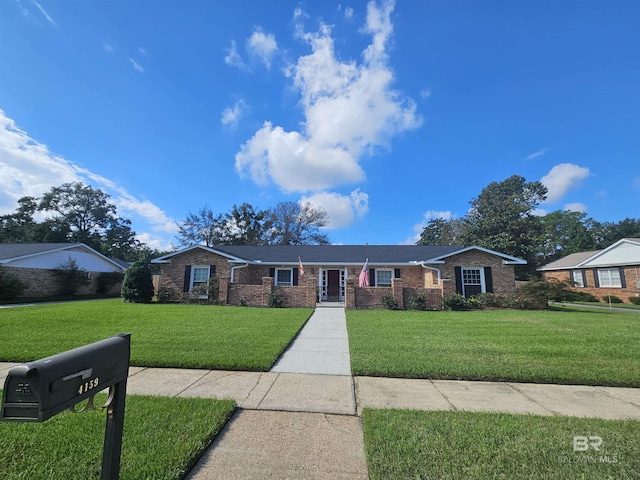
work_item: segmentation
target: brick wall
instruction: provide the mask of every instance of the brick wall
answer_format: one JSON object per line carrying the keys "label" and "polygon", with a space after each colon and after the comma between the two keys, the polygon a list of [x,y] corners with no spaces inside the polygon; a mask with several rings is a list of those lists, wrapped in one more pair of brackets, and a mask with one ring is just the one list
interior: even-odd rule
{"label": "brick wall", "polygon": [[[636,274],[640,280],[640,266],[628,266],[623,268],[626,286],[626,288],[612,287],[595,287],[595,272],[591,269],[585,269],[586,279],[586,287],[573,287],[572,289],[578,292],[590,293],[602,301],[608,301],[606,297],[610,295],[618,297],[626,303],[630,303],[629,297],[636,296],[640,296],[640,290],[636,283]],[[557,271],[543,272],[543,278],[548,281],[553,280],[562,281],[572,283],[571,274],[571,270],[559,270]]]}
{"label": "brick wall", "polygon": [[446,258],[446,263],[440,267],[442,274],[444,296],[449,296],[456,293],[455,276],[455,267],[491,267],[492,271],[493,289],[495,294],[506,294],[516,292],[514,265],[503,265],[500,257],[476,250],[471,250],[466,252]]}
{"label": "brick wall", "polygon": [[[181,294],[184,289],[185,265],[216,265],[216,275],[221,277],[223,276],[230,277],[231,273],[231,266],[228,262],[228,259],[219,255],[200,249],[194,249],[172,257],[170,263],[165,264],[161,264],[161,287],[167,287],[176,289]],[[237,269],[236,274],[242,275],[242,273],[244,269]]]}
{"label": "brick wall", "polygon": [[[36,298],[54,296],[61,294],[62,286],[58,277],[53,274],[51,270],[43,269],[5,267],[10,272],[26,284],[27,288],[22,295],[22,297]],[[88,285],[80,286],[76,292],[77,295],[88,295],[96,293],[97,280],[101,272],[89,272],[89,279],[90,281]],[[118,295],[121,289],[122,283],[118,282],[107,294],[112,295]]]}
{"label": "brick wall", "polygon": [[404,288],[403,290],[404,304],[405,308],[409,309],[411,298],[416,295],[423,294],[426,299],[427,309],[432,310],[438,310],[441,308],[442,292],[440,289],[434,288]]}

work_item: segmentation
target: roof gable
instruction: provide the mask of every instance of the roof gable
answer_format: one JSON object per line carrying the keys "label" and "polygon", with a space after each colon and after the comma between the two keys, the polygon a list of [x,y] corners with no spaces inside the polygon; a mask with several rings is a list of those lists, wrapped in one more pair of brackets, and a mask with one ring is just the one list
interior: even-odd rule
{"label": "roof gable", "polygon": [[72,256],[79,263],[79,267],[92,271],[125,271],[126,267],[107,257],[86,245],[82,243],[35,243],[31,244],[0,244],[0,265],[27,268],[55,268]]}
{"label": "roof gable", "polygon": [[640,265],[640,239],[623,238],[605,249],[595,254],[578,265],[586,268],[593,267],[625,265]]}

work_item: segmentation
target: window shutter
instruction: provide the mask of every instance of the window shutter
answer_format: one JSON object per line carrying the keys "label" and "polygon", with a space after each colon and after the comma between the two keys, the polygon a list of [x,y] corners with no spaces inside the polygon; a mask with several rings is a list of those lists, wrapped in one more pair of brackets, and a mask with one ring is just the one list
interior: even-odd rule
{"label": "window shutter", "polygon": [[395,269],[394,270],[394,278],[401,278],[401,269],[397,268]]}
{"label": "window shutter", "polygon": [[376,286],[376,279],[375,270],[374,268],[370,268],[369,271],[369,285],[372,286]]}
{"label": "window shutter", "polygon": [[620,279],[621,281],[621,286],[622,288],[626,288],[627,287],[624,272],[624,268],[619,268]]}
{"label": "window shutter", "polygon": [[216,265],[210,265],[209,279],[215,276],[216,272]]}
{"label": "window shutter", "polygon": [[191,273],[191,265],[186,265],[185,268],[184,279],[183,288],[183,292],[188,292],[190,287]]}
{"label": "window shutter", "polygon": [[486,292],[491,293],[493,293],[492,270],[491,267],[484,267],[485,283]]}
{"label": "window shutter", "polygon": [[598,273],[597,269],[594,268],[593,270],[594,282],[595,287],[598,288],[600,287],[598,275]]}
{"label": "window shutter", "polygon": [[298,284],[298,278],[299,274],[297,269],[295,268],[291,271],[293,271],[293,286],[297,286]]}
{"label": "window shutter", "polygon": [[271,277],[275,277],[275,268],[273,267],[269,269],[269,276]]}
{"label": "window shutter", "polygon": [[587,282],[587,277],[586,272],[585,270],[581,270],[581,272],[583,280],[583,285],[586,289],[587,285],[588,287]]}
{"label": "window shutter", "polygon": [[459,267],[455,267],[455,283],[456,293],[462,295],[463,291],[462,280],[462,268],[458,266]]}

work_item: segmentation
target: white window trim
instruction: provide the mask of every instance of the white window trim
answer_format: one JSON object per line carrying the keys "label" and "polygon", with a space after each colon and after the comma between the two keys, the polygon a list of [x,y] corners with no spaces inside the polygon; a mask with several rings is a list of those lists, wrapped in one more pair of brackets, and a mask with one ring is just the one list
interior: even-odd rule
{"label": "white window trim", "polygon": [[[598,280],[600,288],[622,288],[622,280],[620,276],[620,270],[617,268],[602,268],[597,270]],[[603,278],[601,272],[610,272],[614,271],[617,272],[617,277],[618,285],[603,285]],[[609,281],[614,280],[609,273]]]}
{"label": "white window trim", "polygon": [[[576,288],[585,288],[584,281],[583,271],[581,270],[572,270],[571,273],[571,279],[572,285]],[[578,277],[577,279],[576,277],[576,273]]]}
{"label": "white window trim", "polygon": [[[382,268],[376,268],[375,270],[376,276],[375,274],[376,280],[376,287],[385,287],[387,288],[392,286],[392,282],[394,278],[394,269]],[[378,281],[379,276],[378,275],[379,272],[388,272],[386,271],[391,272],[390,280],[391,278],[391,283],[389,284],[379,284]]]}
{"label": "white window trim", "polygon": [[[293,268],[277,268],[275,269],[274,280],[274,286],[293,286]],[[280,284],[278,282],[278,272],[280,271],[289,271],[290,273],[290,279],[289,283],[285,284],[284,283]]]}
{"label": "white window trim", "polygon": [[462,295],[466,297],[464,277],[464,270],[480,270],[480,279],[481,293],[486,293],[486,284],[484,267],[461,267],[461,281]]}
{"label": "white window trim", "polygon": [[[191,267],[190,280],[190,286],[189,290],[192,291],[194,287],[194,285],[195,273],[196,269],[206,269],[207,271],[207,281],[204,283],[207,283],[209,279],[211,274],[210,265],[192,265]],[[201,295],[200,298],[207,298],[208,296],[208,288],[207,290],[207,294],[205,295]]]}

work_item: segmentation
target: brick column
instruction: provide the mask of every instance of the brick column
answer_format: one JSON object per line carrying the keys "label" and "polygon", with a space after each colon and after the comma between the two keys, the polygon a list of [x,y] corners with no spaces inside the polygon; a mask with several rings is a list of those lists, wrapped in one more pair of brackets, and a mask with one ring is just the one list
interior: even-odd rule
{"label": "brick column", "polygon": [[348,278],[345,289],[345,307],[348,309],[352,309],[356,307],[355,296],[356,280],[352,278]]}
{"label": "brick column", "polygon": [[401,278],[393,278],[392,281],[392,287],[393,295],[399,309],[404,309],[403,283]]}
{"label": "brick column", "polygon": [[225,305],[228,304],[228,300],[230,281],[230,276],[219,276],[219,286],[218,301]]}
{"label": "brick column", "polygon": [[305,287],[307,292],[306,299],[306,306],[312,308],[316,306],[318,281],[317,276],[309,274],[309,275],[305,274],[304,277],[303,284]]}
{"label": "brick column", "polygon": [[268,297],[273,290],[273,286],[274,278],[272,277],[262,277],[262,306],[267,306],[268,298]]}

